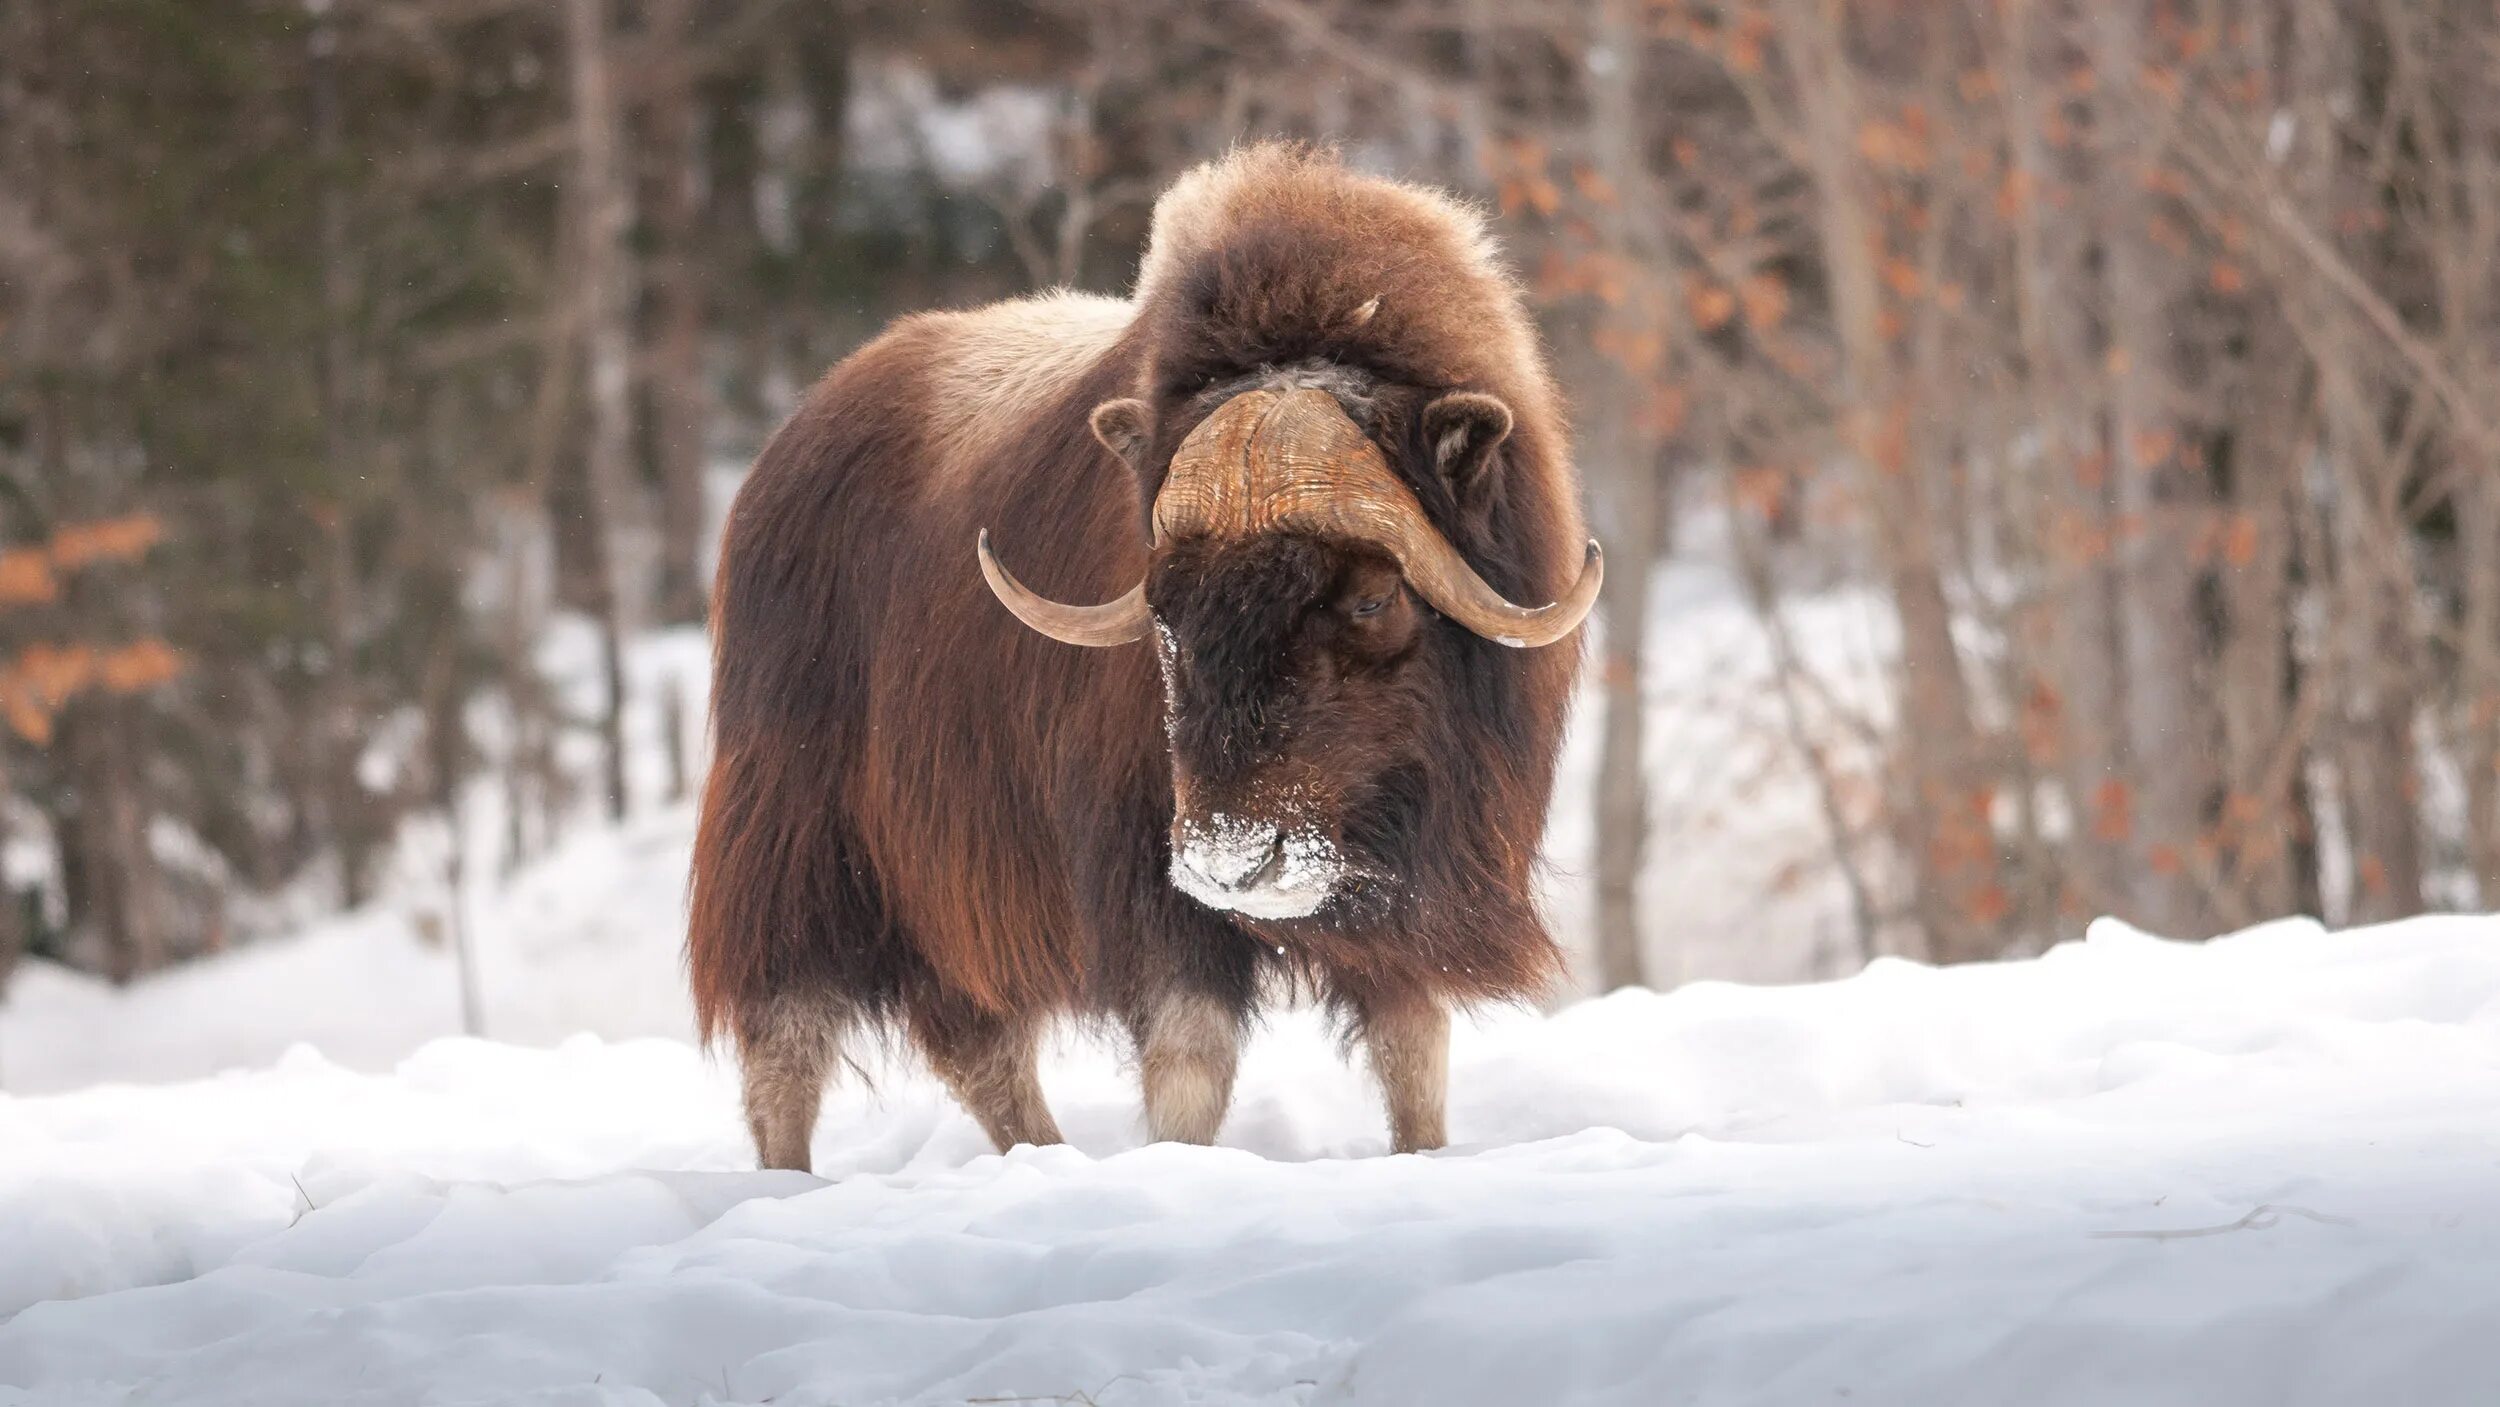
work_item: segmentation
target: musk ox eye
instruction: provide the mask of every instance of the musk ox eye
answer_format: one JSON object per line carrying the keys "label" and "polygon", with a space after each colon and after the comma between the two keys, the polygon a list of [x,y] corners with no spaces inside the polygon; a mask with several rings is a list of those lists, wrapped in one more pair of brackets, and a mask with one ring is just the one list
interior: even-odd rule
{"label": "musk ox eye", "polygon": [[1385,595],[1360,600],[1351,607],[1350,615],[1359,619],[1378,615],[1389,603],[1390,597]]}

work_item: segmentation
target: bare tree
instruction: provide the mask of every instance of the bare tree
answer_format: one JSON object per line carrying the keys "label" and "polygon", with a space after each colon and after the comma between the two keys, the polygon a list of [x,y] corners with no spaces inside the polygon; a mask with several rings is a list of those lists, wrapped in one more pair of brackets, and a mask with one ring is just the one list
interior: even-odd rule
{"label": "bare tree", "polygon": [[701,577],[707,401],[702,362],[705,313],[703,268],[698,251],[702,212],[697,85],[700,29],[693,0],[654,0],[647,13],[646,86],[641,103],[646,113],[654,203],[652,280],[653,307],[648,376],[659,482],[661,566],[656,605],[662,620],[690,624],[704,618],[705,589]]}
{"label": "bare tree", "polygon": [[577,234],[576,267],[589,392],[589,433],[586,448],[586,522],[582,536],[591,608],[599,631],[603,696],[599,725],[604,758],[605,804],[610,817],[622,818],[628,805],[622,718],[625,702],[623,595],[616,558],[616,526],[629,511],[630,487],[632,317],[625,238],[632,217],[620,158],[621,118],[611,73],[610,24],[607,0],[566,0],[566,34],[575,138],[570,214]]}

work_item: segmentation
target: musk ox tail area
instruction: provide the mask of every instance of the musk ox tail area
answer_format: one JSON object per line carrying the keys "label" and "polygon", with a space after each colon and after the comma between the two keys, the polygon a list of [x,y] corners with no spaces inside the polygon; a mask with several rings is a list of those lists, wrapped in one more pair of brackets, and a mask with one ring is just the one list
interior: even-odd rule
{"label": "musk ox tail area", "polygon": [[827,378],[763,451],[731,510],[714,589],[712,727],[714,755],[702,795],[692,870],[687,955],[698,1029],[705,1040],[748,1036],[737,1023],[780,998],[876,1009],[899,988],[901,955],[865,846],[850,821],[845,784],[861,752],[877,598],[862,581],[879,566],[869,545],[894,529],[901,491],[891,467],[910,463],[916,434],[905,412],[911,389],[908,365],[873,343]]}
{"label": "musk ox tail area", "polygon": [[743,747],[715,756],[701,802],[691,894],[687,953],[698,1033],[707,1044],[733,1034],[739,1014],[784,997],[847,1007],[879,985],[846,980],[841,955],[885,946],[874,940],[888,926],[863,856],[837,817],[813,809],[819,799],[786,760]]}

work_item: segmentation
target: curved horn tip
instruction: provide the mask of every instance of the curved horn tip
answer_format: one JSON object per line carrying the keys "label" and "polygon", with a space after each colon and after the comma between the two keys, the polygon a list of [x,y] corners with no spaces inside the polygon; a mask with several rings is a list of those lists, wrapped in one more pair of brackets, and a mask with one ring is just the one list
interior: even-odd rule
{"label": "curved horn tip", "polygon": [[1074,606],[1040,597],[1023,586],[995,560],[986,527],[977,534],[976,549],[980,570],[991,592],[1019,621],[1042,635],[1067,644],[1095,648],[1126,644],[1142,638],[1151,619],[1142,581],[1121,598],[1099,606]]}
{"label": "curved horn tip", "polygon": [[1505,646],[1519,649],[1538,648],[1558,642],[1567,637],[1582,624],[1593,609],[1604,575],[1603,551],[1599,542],[1593,537],[1585,545],[1582,573],[1565,595],[1538,611],[1539,616],[1560,612],[1568,622],[1525,633],[1505,633],[1492,637]]}

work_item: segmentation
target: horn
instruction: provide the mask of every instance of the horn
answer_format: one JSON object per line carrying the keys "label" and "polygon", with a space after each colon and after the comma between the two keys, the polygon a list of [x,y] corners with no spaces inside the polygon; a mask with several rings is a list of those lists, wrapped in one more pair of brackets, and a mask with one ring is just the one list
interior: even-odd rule
{"label": "horn", "polygon": [[1153,515],[1158,538],[1178,533],[1245,533],[1284,528],[1311,530],[1372,543],[1396,557],[1410,585],[1438,611],[1483,638],[1520,648],[1544,646],[1565,637],[1583,621],[1595,603],[1603,577],[1602,551],[1590,540],[1578,578],[1560,599],[1542,607],[1521,607],[1494,591],[1431,523],[1416,495],[1328,393],[1309,387],[1285,392],[1258,391],[1241,394],[1194,430],[1176,453]]}
{"label": "horn", "polygon": [[982,575],[995,595],[1023,624],[1044,635],[1067,644],[1091,647],[1104,647],[1130,643],[1143,637],[1151,619],[1142,580],[1119,599],[1099,606],[1075,606],[1049,600],[1025,588],[998,563],[991,550],[987,528],[980,530],[976,546]]}
{"label": "horn", "polygon": [[[1603,578],[1602,551],[1591,539],[1578,578],[1560,599],[1541,607],[1520,607],[1492,589],[1430,521],[1416,495],[1327,392],[1305,387],[1285,392],[1253,391],[1236,396],[1192,431],[1175,453],[1152,513],[1155,542],[1177,535],[1239,535],[1281,529],[1308,530],[1374,544],[1396,558],[1409,584],[1435,609],[1474,633],[1504,645],[1532,649],[1558,641],[1580,625],[1595,603]],[[1142,638],[1151,621],[1142,581],[1114,602],[1085,608],[1052,601],[1023,587],[995,560],[984,528],[977,543],[981,571],[993,592],[1017,618],[1037,632],[1068,644],[1097,647],[1125,644]]]}
{"label": "horn", "polygon": [[1504,645],[1521,648],[1541,647],[1562,639],[1579,626],[1596,603],[1604,575],[1602,550],[1594,538],[1587,542],[1579,577],[1563,596],[1547,606],[1528,608],[1513,604],[1485,583],[1440,534],[1425,525],[1422,540],[1400,555],[1410,582],[1427,601],[1474,633]]}

